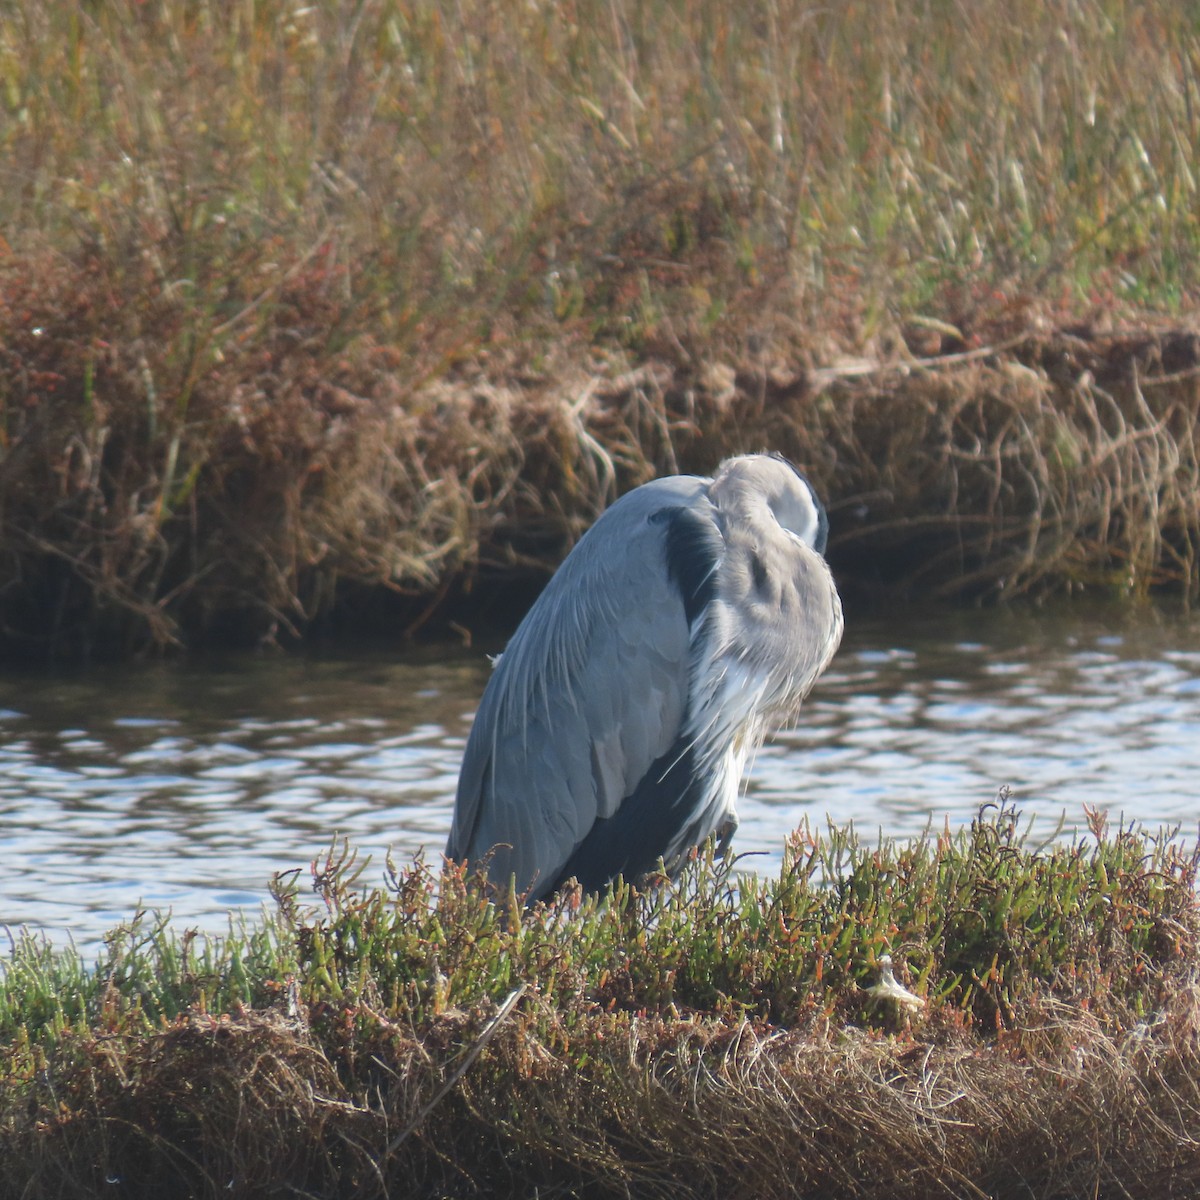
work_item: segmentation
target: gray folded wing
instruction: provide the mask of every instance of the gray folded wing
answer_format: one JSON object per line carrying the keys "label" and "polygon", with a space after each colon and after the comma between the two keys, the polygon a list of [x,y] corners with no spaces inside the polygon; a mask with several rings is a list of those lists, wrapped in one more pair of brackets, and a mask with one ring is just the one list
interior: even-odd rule
{"label": "gray folded wing", "polygon": [[[608,509],[574,549],[530,612],[500,660],[481,702],[465,753],[447,853],[451,858],[476,860],[493,850],[489,875],[540,895],[557,885],[568,862],[601,882],[632,862],[651,864],[661,850],[639,842],[641,816],[658,812],[660,821],[685,819],[686,814],[660,815],[683,803],[687,781],[676,762],[688,700],[691,665],[690,627],[699,614],[722,543],[706,497],[707,479],[674,476],[637,488]],[[655,840],[653,829],[645,828],[644,839]],[[631,795],[637,802],[619,815]]]}

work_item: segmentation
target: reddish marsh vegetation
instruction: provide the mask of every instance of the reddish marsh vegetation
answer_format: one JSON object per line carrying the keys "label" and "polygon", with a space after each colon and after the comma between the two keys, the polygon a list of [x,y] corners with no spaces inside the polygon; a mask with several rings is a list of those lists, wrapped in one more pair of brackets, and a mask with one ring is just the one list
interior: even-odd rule
{"label": "reddish marsh vegetation", "polygon": [[48,7],[16,0],[0,30],[0,229],[0,619],[10,650],[117,653],[225,634],[246,640],[304,628],[353,589],[397,594],[411,622],[482,574],[544,572],[617,491],[667,469],[708,470],[727,452],[773,446],[805,464],[834,509],[833,560],[848,583],[988,594],[1036,586],[1195,587],[1197,347],[1190,331],[1197,260],[1198,38],[1190,5],[763,5],[747,13],[718,4],[422,5],[135,3]]}
{"label": "reddish marsh vegetation", "polygon": [[[345,853],[313,865],[318,904],[305,904],[295,883],[279,883],[275,918],[215,942],[142,920],[114,931],[95,970],[30,939],[17,944],[0,977],[0,1191],[31,1197],[83,1197],[113,1186],[127,1196],[303,1193],[333,1196],[529,1195],[535,1190],[591,1195],[928,1197],[1084,1195],[1150,1197],[1193,1194],[1200,1174],[1193,1129],[1200,1118],[1195,851],[1094,819],[1092,836],[1037,849],[1009,807],[984,812],[967,832],[863,844],[847,829],[795,835],[778,878],[736,881],[727,864],[700,857],[677,882],[639,894],[623,885],[603,901],[569,893],[530,910],[453,872],[438,876],[419,863],[391,873],[385,889],[368,888]],[[886,953],[920,1006],[879,1001],[873,991]]]}

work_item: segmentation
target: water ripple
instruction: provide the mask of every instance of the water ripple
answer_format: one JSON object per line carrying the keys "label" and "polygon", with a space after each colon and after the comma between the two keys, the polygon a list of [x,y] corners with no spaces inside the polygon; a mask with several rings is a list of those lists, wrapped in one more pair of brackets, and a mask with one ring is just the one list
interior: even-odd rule
{"label": "water ripple", "polygon": [[[258,657],[14,677],[0,682],[0,924],[25,925],[88,947],[140,904],[172,909],[178,925],[223,931],[230,907],[257,910],[271,874],[307,864],[343,835],[372,856],[381,879],[385,852],[440,851],[448,828],[458,767],[473,708],[490,672],[484,649],[386,650],[317,658]],[[1196,746],[1200,745],[1200,624],[1184,617],[1073,610],[1053,613],[976,612],[882,620],[851,618],[842,650],[795,725],[761,750],[753,766],[736,843],[753,869],[774,869],[785,833],[802,821],[853,820],[867,834],[912,835],[931,821],[961,825],[1004,786],[1051,827],[1061,814],[1078,825],[1084,802],[1154,825],[1179,824],[1194,834]]]}

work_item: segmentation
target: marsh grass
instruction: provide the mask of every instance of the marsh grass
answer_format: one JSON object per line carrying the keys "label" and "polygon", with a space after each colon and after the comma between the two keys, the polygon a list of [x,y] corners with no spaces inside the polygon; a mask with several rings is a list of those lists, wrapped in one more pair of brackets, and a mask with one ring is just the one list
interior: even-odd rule
{"label": "marsh grass", "polygon": [[550,568],[614,493],[667,469],[709,470],[724,452],[774,446],[804,462],[836,505],[834,555],[852,583],[975,593],[1067,584],[1136,592],[1164,582],[1194,593],[1196,346],[1190,337],[1197,264],[1198,33],[1191,4],[941,4],[674,3],[455,4],[133,3],[45,5],[8,0],[0,8],[0,589],[6,645],[33,653],[117,653],[216,636],[253,640],[302,631],[352,586],[397,594],[410,622],[481,577]]}
{"label": "marsh grass", "polygon": [[[313,864],[310,896],[295,877],[277,880],[274,916],[217,940],[179,934],[143,915],[114,933],[93,970],[74,951],[20,938],[0,974],[0,1186],[11,1195],[69,1197],[117,1187],[123,1195],[303,1192],[328,1196],[531,1194],[734,1196],[1186,1195],[1200,1176],[1193,1134],[1198,1115],[1196,852],[1173,838],[1092,820],[1091,835],[1034,845],[1017,812],[1002,802],[958,834],[932,832],[910,843],[861,840],[852,829],[798,830],[777,878],[745,877],[703,853],[678,878],[589,898],[572,891],[531,909],[453,868],[437,872],[421,861],[388,870],[384,888],[372,886],[346,846]],[[871,995],[885,953],[924,1006],[902,1010]]]}

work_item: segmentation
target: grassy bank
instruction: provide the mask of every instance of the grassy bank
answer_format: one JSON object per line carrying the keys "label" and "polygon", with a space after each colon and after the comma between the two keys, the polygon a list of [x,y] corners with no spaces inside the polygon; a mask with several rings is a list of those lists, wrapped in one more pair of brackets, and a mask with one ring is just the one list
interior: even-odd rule
{"label": "grassy bank", "polygon": [[[569,894],[530,912],[454,873],[439,876],[420,863],[390,872],[385,889],[370,887],[345,853],[314,865],[315,899],[283,879],[272,919],[213,942],[142,919],[114,932],[96,969],[27,938],[5,959],[0,988],[0,1192],[27,1197],[309,1194],[329,1197],[571,1194],[576,1195],[929,1197],[1186,1196],[1200,1181],[1197,956],[1196,850],[1094,819],[1091,837],[1037,847],[1010,807],[985,810],[969,830],[902,843],[862,843],[848,829],[794,834],[779,878],[733,881],[728,865],[700,859],[677,882],[640,895],[624,887],[604,902]],[[885,953],[915,998],[907,1003],[877,994]]]}
{"label": "grassy bank", "polygon": [[481,577],[547,570],[615,492],[667,469],[709,470],[724,452],[773,446],[806,465],[833,506],[833,558],[846,584],[984,595],[1044,586],[1195,590],[1197,345],[1191,333],[1200,239],[1194,163],[1200,159],[1197,20],[1190,3],[840,5],[825,9],[775,0],[736,11],[715,3],[439,4],[133,3],[52,6],[5,0],[0,31],[0,617],[9,650],[115,653],[217,635],[249,639],[302,630],[362,591],[395,594],[413,624]]}

